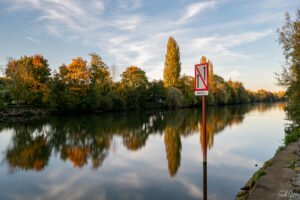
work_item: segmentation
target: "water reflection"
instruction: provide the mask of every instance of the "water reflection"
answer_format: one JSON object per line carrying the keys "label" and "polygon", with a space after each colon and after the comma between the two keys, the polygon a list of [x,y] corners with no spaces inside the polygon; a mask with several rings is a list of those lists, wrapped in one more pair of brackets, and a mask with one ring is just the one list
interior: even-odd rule
{"label": "water reflection", "polygon": [[[109,155],[111,151],[112,143],[114,137],[120,137],[125,148],[131,151],[139,151],[147,144],[147,140],[151,134],[161,135],[164,141],[165,149],[169,172],[171,177],[175,176],[180,167],[182,146],[181,138],[186,137],[190,135],[199,133],[202,125],[202,119],[201,114],[200,109],[188,109],[177,111],[170,111],[151,113],[118,113],[93,116],[71,117],[65,118],[59,117],[40,120],[36,120],[5,122],[0,122],[0,132],[5,129],[9,129],[13,131],[12,140],[5,152],[5,161],[13,173],[16,170],[29,170],[40,171],[48,166],[51,155],[58,155],[60,159],[67,162],[71,162],[74,167],[81,168],[91,163],[92,169],[98,169]],[[214,108],[209,108],[207,112],[207,133],[206,142],[204,141],[202,134],[200,134],[200,143],[203,152],[206,145],[208,149],[212,148],[214,141],[214,135],[219,133],[227,127],[233,126],[242,122],[246,113],[251,111],[260,112],[264,112],[270,109],[283,109],[284,104],[276,104],[276,106],[268,104],[259,104],[255,106],[230,106]],[[205,165],[202,169],[207,170]],[[202,172],[206,175],[206,170]]]}

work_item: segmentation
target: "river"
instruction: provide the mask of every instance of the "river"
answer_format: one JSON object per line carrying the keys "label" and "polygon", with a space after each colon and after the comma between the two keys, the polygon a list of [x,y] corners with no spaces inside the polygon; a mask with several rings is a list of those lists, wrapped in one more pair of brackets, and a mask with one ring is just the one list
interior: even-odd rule
{"label": "river", "polygon": [[26,199],[30,200],[49,199],[126,199],[130,200],[139,199],[148,200],[159,199],[203,199],[203,183],[207,183],[207,191],[208,199],[217,200],[234,199],[236,194],[258,168],[262,166],[264,162],[273,156],[277,148],[281,145],[284,134],[285,116],[282,102],[272,104],[262,104],[218,107],[208,107],[207,114],[207,167],[203,168],[202,152],[204,148],[201,133],[201,109],[184,109],[175,111],[114,113],[106,113],[98,115],[89,115],[77,117],[52,117],[44,119],[12,120],[0,122],[0,199]]}

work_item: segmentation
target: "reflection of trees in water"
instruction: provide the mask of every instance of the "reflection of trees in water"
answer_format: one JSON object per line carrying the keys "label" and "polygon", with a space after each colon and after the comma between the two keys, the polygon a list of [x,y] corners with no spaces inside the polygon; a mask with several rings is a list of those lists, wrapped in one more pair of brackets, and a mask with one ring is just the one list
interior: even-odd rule
{"label": "reflection of trees in water", "polygon": [[[6,159],[9,165],[12,169],[33,170],[42,170],[48,163],[51,152],[60,155],[61,159],[65,161],[70,160],[74,167],[83,167],[90,161],[94,169],[100,167],[109,153],[113,138],[115,136],[122,138],[123,144],[128,150],[135,151],[145,146],[148,138],[150,134],[164,134],[164,138],[166,153],[170,175],[174,176],[179,169],[181,157],[181,137],[186,137],[192,134],[199,133],[199,126],[202,122],[200,108],[198,109],[186,109],[175,111],[167,111],[154,113],[108,113],[104,115],[61,118],[62,117],[51,118],[47,120],[37,120],[24,122],[0,122],[0,131],[6,129],[12,129],[14,132],[11,143],[6,152]],[[243,121],[245,113],[252,111],[264,112],[270,108],[274,108],[274,104],[266,105],[259,104],[254,106],[230,106],[213,108],[209,106],[207,114],[207,143],[209,148],[213,147],[214,135],[222,131],[228,126],[232,126],[240,123]],[[283,107],[277,106],[275,107],[280,109]],[[200,140],[202,145],[202,136]]]}
{"label": "reflection of trees in water", "polygon": [[[227,126],[231,127],[231,126],[239,124],[243,121],[244,117],[244,114],[250,111],[251,107],[247,106],[233,106],[231,107],[227,106],[223,106],[225,107],[220,107],[213,109],[208,109],[207,114],[207,126],[206,130],[207,134],[206,138],[207,146],[209,149],[213,147],[214,141],[214,134],[217,134],[223,131]],[[203,136],[204,135],[200,134],[200,144],[203,144],[202,139],[203,141]],[[202,131],[202,117],[201,115],[201,120],[199,121],[201,129],[201,133]]]}
{"label": "reflection of trees in water", "polygon": [[47,138],[44,134],[44,130],[41,126],[37,126],[33,127],[27,124],[19,126],[17,125],[15,129],[15,133],[12,139],[13,143],[12,147],[7,149],[6,155],[6,159],[8,162],[12,171],[18,168],[25,170],[29,170],[33,169],[39,171],[43,169],[48,163],[49,158],[51,154],[51,149],[49,143],[47,142]]}
{"label": "reflection of trees in water", "polygon": [[180,165],[181,157],[181,140],[179,132],[176,131],[176,129],[170,127],[166,127],[164,133],[164,140],[167,158],[168,163],[168,167],[170,175],[171,176],[175,176]]}

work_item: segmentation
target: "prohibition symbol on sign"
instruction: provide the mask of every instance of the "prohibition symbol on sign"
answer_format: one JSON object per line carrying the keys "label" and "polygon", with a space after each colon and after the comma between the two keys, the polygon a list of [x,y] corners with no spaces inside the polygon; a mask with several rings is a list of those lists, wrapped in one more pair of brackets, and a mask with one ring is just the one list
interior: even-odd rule
{"label": "prohibition symbol on sign", "polygon": [[194,85],[195,95],[199,96],[208,95],[208,90],[209,90],[208,86],[209,72],[208,63],[204,63],[202,64],[196,64],[195,67],[195,72]]}

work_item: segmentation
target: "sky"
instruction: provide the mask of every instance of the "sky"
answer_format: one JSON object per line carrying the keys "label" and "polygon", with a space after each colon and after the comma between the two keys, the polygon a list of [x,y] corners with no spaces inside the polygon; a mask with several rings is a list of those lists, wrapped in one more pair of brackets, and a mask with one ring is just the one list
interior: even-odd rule
{"label": "sky", "polygon": [[116,74],[122,73],[127,67],[134,65],[139,67],[145,71],[150,80],[162,80],[167,41],[170,36],[174,37],[180,48],[182,69],[180,74],[193,75],[194,65],[200,62],[201,56],[206,55],[214,64],[214,72],[227,80],[231,79],[243,82],[246,88],[254,90],[262,88],[273,91],[284,89],[276,86],[275,72],[280,72],[284,61],[276,30],[283,25],[285,13],[289,12],[293,17],[300,4],[299,0],[175,0],[21,0],[0,0],[0,66],[4,68],[9,57],[18,58],[24,55],[41,54],[48,59],[51,70],[57,69],[62,63],[69,64],[73,58],[80,56],[89,61],[88,53],[97,52],[109,66],[116,65]]}

